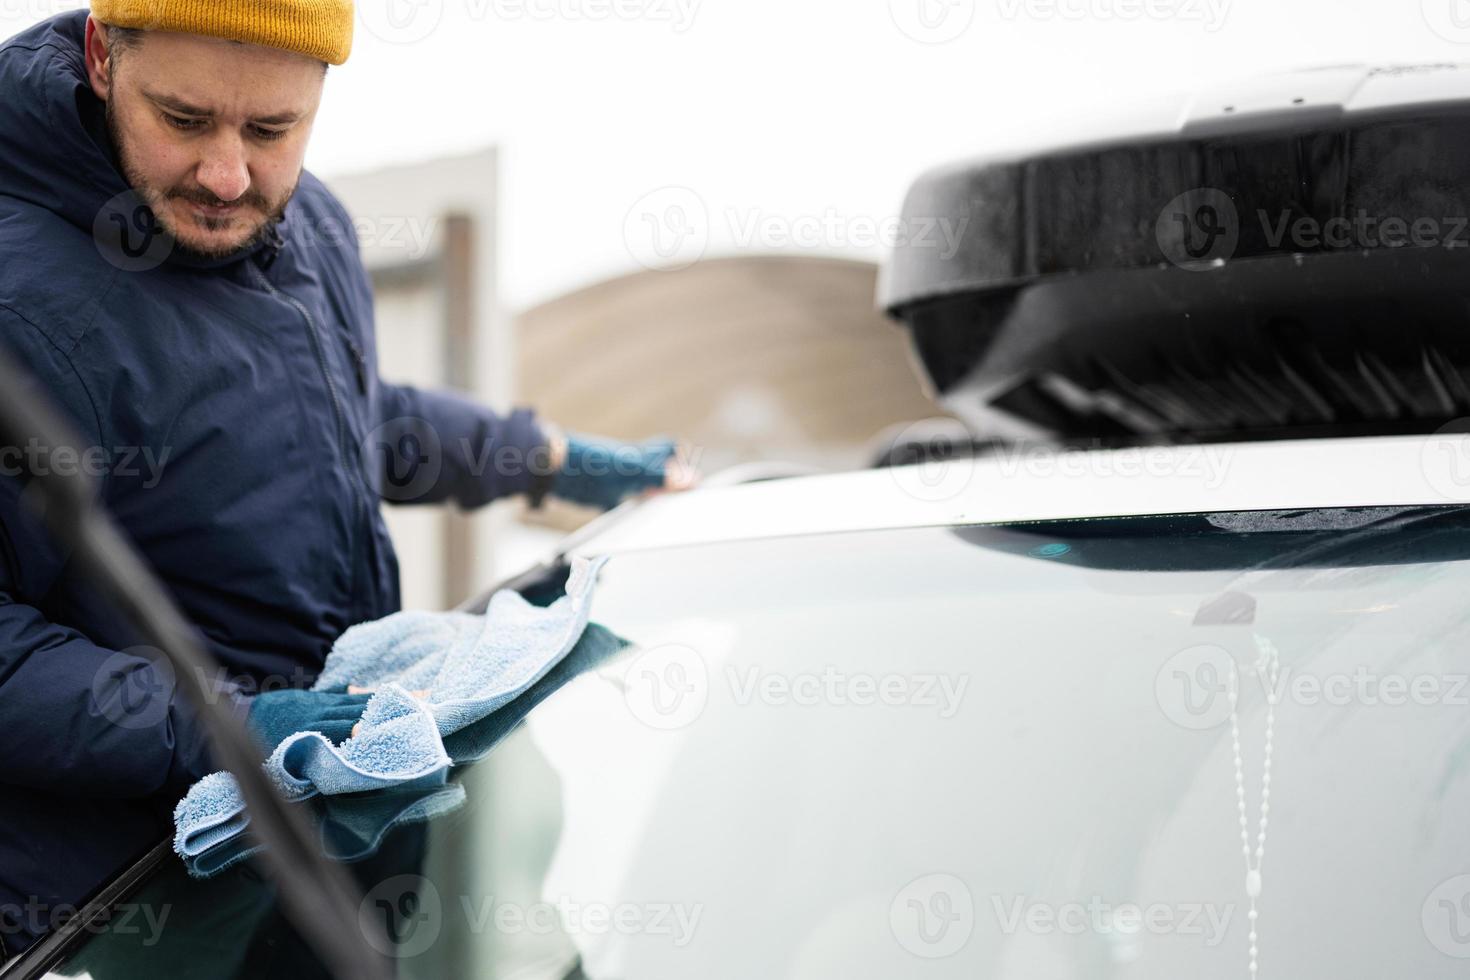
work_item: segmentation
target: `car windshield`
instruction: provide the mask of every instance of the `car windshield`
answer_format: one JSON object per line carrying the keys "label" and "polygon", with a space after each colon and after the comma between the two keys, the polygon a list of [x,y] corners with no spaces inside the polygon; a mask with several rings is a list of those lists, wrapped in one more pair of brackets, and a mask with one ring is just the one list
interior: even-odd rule
{"label": "car windshield", "polygon": [[[1464,976],[1470,944],[1470,520],[1462,509],[1362,510],[1180,516],[863,532],[660,549],[615,555],[602,570],[592,614],[598,629],[623,640],[577,662],[490,756],[411,798],[338,800],[322,839],[363,881],[363,917],[385,927],[402,977],[627,978],[1176,978]],[[171,855],[58,972],[98,977],[313,975],[313,969],[249,864],[191,881]]]}

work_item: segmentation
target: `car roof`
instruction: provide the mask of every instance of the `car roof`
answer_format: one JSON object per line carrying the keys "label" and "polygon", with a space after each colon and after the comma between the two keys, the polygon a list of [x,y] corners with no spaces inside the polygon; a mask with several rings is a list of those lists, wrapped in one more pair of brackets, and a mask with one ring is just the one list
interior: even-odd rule
{"label": "car roof", "polygon": [[984,458],[779,480],[664,495],[612,513],[569,538],[562,548],[565,555],[595,555],[767,538],[934,526],[1011,523],[1166,514],[1384,506],[1453,505],[1470,502],[1470,436],[1443,434],[1074,451],[1031,449],[1002,450]]}

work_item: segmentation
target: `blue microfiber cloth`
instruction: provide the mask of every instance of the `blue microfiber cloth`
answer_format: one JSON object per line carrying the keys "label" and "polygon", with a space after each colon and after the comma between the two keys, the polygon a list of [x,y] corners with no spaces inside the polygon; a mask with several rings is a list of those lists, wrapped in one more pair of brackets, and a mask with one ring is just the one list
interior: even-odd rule
{"label": "blue microfiber cloth", "polygon": [[[315,796],[305,802],[319,826],[323,853],[337,861],[352,862],[372,856],[391,830],[399,826],[425,821],[459,808],[467,800],[462,785],[446,782],[448,773],[441,769],[426,777],[374,792]],[[595,667],[627,645],[627,641],[598,624],[590,622],[572,650],[529,689],[498,710],[444,738],[445,748],[455,764],[479,760],[508,735],[534,708],[571,679]],[[188,870],[196,877],[209,877],[257,852],[261,846],[241,831],[245,825],[243,821],[237,826],[202,827],[194,844],[204,849],[185,859]]]}
{"label": "blue microfiber cloth", "polygon": [[318,815],[323,851],[329,859],[343,862],[357,861],[377,853],[384,839],[390,831],[401,826],[423,822],[454,811],[466,803],[466,790],[458,782],[416,787],[341,797],[322,796],[318,798],[321,809]]}
{"label": "blue microfiber cloth", "polygon": [[[442,783],[452,763],[479,757],[525,714],[508,706],[529,691],[576,646],[587,628],[593,585],[605,558],[573,560],[564,595],[547,606],[536,606],[509,589],[494,594],[484,614],[405,612],[349,628],[335,644],[313,689],[344,692],[351,685],[377,688],[365,709],[359,733],[336,746],[317,732],[299,732],[280,743],[265,764],[269,776],[288,801]],[[256,848],[242,839],[249,821],[234,778],[226,773],[213,773],[197,782],[175,808],[175,849],[195,876],[205,878],[249,856]],[[418,700],[409,691],[428,691],[427,700]],[[447,741],[462,754],[452,757]]]}
{"label": "blue microfiber cloth", "polygon": [[[423,822],[456,810],[467,801],[463,785],[443,782],[442,773],[438,782],[416,783],[375,792],[338,796],[318,796],[307,802],[318,809],[312,815],[320,833],[322,851],[328,858],[343,862],[359,861],[374,854],[390,831],[404,825]],[[258,852],[262,846],[247,834],[236,831],[232,835],[219,838],[210,846],[186,859],[186,866],[193,877],[210,877]]]}

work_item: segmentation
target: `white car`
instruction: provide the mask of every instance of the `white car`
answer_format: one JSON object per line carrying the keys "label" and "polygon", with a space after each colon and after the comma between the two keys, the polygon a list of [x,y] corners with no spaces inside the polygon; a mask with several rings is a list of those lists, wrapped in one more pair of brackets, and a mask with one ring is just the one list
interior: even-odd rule
{"label": "white car", "polygon": [[[1464,977],[1470,956],[1470,506],[1470,345],[1464,340],[1470,249],[1457,215],[1470,215],[1470,87],[1458,68],[1339,69],[1197,104],[1166,134],[930,173],[908,197],[906,219],[965,219],[963,247],[942,253],[915,236],[893,256],[881,301],[907,326],[936,397],[975,430],[932,446],[932,426],[886,457],[927,463],[704,489],[621,509],[565,543],[559,558],[506,584],[541,602],[557,596],[575,558],[603,557],[589,630],[566,661],[496,718],[503,741],[441,785],[311,801],[326,854],[349,865],[362,887],[361,933],[407,977],[490,977],[532,980],[1206,978]],[[0,978],[325,976],[251,864],[195,881],[163,842],[79,913],[2,970]]]}
{"label": "white car", "polygon": [[[387,925],[402,975],[548,978],[1245,977],[1253,975],[1461,977],[1470,951],[1470,513],[1464,440],[1398,437],[1004,456],[704,490],[631,507],[567,546],[566,556],[606,555],[585,642],[523,705],[524,722],[483,761],[454,771],[464,802],[436,806],[434,793],[317,805],[325,846],[354,869],[366,894],[362,914]],[[86,973],[94,977],[318,975],[318,969],[249,865],[193,881],[164,843],[63,930],[4,972],[5,978]],[[532,598],[554,595],[567,566],[559,560],[515,583]]]}

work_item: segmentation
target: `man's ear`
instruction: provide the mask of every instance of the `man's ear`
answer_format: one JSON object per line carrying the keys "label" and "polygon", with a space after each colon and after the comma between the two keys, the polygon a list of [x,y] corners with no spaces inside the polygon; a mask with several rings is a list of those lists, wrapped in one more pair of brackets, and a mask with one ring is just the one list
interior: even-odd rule
{"label": "man's ear", "polygon": [[105,101],[110,97],[113,65],[110,54],[106,26],[100,23],[93,17],[89,15],[85,25],[84,54],[88,77],[95,96]]}

